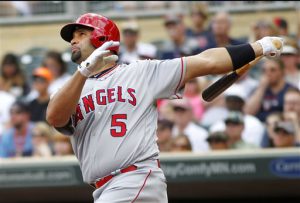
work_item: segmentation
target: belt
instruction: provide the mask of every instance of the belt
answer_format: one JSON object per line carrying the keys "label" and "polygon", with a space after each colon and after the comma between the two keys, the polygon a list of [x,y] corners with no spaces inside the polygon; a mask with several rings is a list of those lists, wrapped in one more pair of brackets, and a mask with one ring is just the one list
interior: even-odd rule
{"label": "belt", "polygon": [[[122,173],[126,173],[128,172],[137,170],[137,166],[133,165],[131,165],[127,167],[122,169],[117,169],[119,170],[114,171],[109,175],[97,180],[95,183],[91,183],[90,185],[95,188],[97,189],[101,187],[105,184],[115,176]],[[160,162],[161,161],[157,160],[157,164],[160,169]]]}

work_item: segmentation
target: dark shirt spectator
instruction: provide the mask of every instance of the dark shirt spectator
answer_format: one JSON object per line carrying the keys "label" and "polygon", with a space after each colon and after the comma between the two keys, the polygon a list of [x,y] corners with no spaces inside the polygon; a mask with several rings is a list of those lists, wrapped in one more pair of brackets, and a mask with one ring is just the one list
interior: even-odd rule
{"label": "dark shirt spectator", "polygon": [[283,112],[283,103],[284,105],[283,98],[285,93],[288,89],[292,87],[291,85],[286,82],[283,69],[285,68],[282,62],[279,58],[266,58],[262,66],[262,70],[263,74],[262,74],[260,83],[254,92],[248,100],[246,104],[245,111],[250,114],[254,115],[258,118],[263,122],[265,122],[266,118],[270,113],[275,112]]}
{"label": "dark shirt spectator", "polygon": [[274,135],[273,139],[274,147],[277,148],[295,147],[298,146],[299,148],[299,143],[296,142],[296,131],[295,127],[293,123],[288,121],[282,121],[277,123],[276,123],[273,130],[274,130]]}
{"label": "dark shirt spectator", "polygon": [[29,107],[31,116],[31,121],[35,122],[40,121],[46,121],[46,112],[50,97],[48,90],[49,85],[53,78],[51,73],[48,68],[42,67],[38,67],[40,68],[35,69],[33,73],[33,85],[34,89],[38,91],[38,97],[29,103]]}
{"label": "dark shirt spectator", "polygon": [[229,35],[230,33],[231,24],[232,24],[229,14],[224,12],[218,12],[214,17],[212,21],[212,25],[211,26],[213,39],[210,40],[213,44],[209,46],[220,47],[222,47],[230,45],[238,45],[243,43],[245,42],[242,42],[233,38]]}
{"label": "dark shirt spectator", "polygon": [[160,48],[158,56],[159,59],[174,59],[172,58],[187,56],[197,54],[201,52],[201,49],[200,49],[196,40],[192,38],[188,38],[185,33],[185,26],[183,22],[182,16],[178,15],[166,15],[164,24],[169,36],[170,40],[164,41]]}
{"label": "dark shirt spectator", "polygon": [[30,116],[28,107],[24,102],[18,101],[12,105],[10,110],[11,118],[11,123],[13,127],[9,129],[1,136],[0,145],[0,157],[4,157],[6,158],[10,157],[31,156],[33,151],[32,138],[32,131],[34,126],[29,120]]}
{"label": "dark shirt spectator", "polygon": [[227,134],[221,131],[215,131],[217,132],[210,133],[207,139],[207,141],[209,144],[211,150],[224,150],[229,149],[228,142],[228,140],[229,138]]}
{"label": "dark shirt spectator", "polygon": [[194,38],[197,42],[197,44],[199,47],[201,51],[203,51],[207,49],[215,47],[215,43],[213,40],[212,33],[205,28],[205,24],[207,20],[208,17],[207,8],[205,4],[201,2],[195,2],[197,3],[192,3],[190,11],[190,17],[192,24],[192,26],[186,29],[186,36],[190,38]]}

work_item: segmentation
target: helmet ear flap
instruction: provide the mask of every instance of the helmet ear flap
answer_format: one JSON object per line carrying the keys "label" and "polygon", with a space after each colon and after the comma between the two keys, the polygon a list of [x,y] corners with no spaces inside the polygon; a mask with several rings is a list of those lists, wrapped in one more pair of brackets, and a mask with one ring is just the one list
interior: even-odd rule
{"label": "helmet ear flap", "polygon": [[91,37],[90,41],[91,39],[91,44],[96,48],[100,47],[106,40],[107,42],[107,36],[103,36],[102,33],[100,33],[97,29],[93,29],[95,30],[93,31]]}

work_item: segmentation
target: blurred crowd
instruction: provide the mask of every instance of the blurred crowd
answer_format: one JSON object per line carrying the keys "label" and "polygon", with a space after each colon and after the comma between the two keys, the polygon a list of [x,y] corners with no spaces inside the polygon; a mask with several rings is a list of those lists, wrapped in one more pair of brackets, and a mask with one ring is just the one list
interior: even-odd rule
{"label": "blurred crowd", "polygon": [[[300,143],[300,56],[299,52],[300,34],[290,33],[288,21],[281,17],[277,17],[272,20],[262,19],[250,25],[252,32],[246,37],[237,39],[230,36],[230,30],[234,23],[229,13],[223,12],[218,12],[213,16],[209,16],[206,5],[198,2],[192,6],[188,15],[174,13],[165,15],[161,20],[169,39],[150,43],[140,42],[140,35],[142,30],[135,19],[129,19],[120,26],[122,37],[119,58],[119,63],[130,63],[136,60],[149,59],[157,59],[164,60],[197,54],[207,49],[256,41],[265,36],[282,36],[285,41],[281,58],[265,58],[215,100],[208,103],[202,99],[201,92],[221,76],[204,76],[188,81],[182,90],[183,98],[174,100],[165,99],[157,100],[158,115],[157,138],[158,146],[161,152],[176,152],[181,151],[204,152],[215,150],[274,148],[298,147]],[[48,125],[45,119],[46,111],[50,96],[62,86],[72,76],[68,71],[68,67],[59,51],[51,50],[45,54],[41,64],[32,71],[30,79],[26,76],[18,55],[9,52],[2,58],[0,72],[0,157],[39,156],[60,156],[73,154],[69,137],[60,133]],[[191,26],[185,25],[185,18],[190,18]]]}

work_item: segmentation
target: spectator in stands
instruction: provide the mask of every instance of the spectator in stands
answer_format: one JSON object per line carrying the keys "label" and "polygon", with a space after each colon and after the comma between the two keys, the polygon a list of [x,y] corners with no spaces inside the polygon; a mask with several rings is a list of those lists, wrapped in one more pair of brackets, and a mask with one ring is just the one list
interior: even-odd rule
{"label": "spectator in stands", "polygon": [[[266,36],[277,36],[278,34],[278,29],[274,23],[270,20],[263,19],[259,19],[252,27],[252,31],[249,37],[248,42],[253,42]],[[257,64],[252,67],[249,71],[249,75],[251,75],[254,79],[259,80],[260,80],[260,76],[263,74],[261,69],[262,63],[260,60]]]}
{"label": "spectator in stands", "polygon": [[228,114],[227,118],[225,119],[226,129],[225,127],[225,132],[228,136],[229,139],[228,140],[229,148],[232,149],[251,149],[256,148],[258,147],[254,145],[246,142],[242,139],[242,133],[244,129],[244,117],[242,113],[238,111],[230,111]]}
{"label": "spectator in stands", "polygon": [[176,137],[177,136],[181,134],[183,134],[187,136],[191,144],[193,153],[194,152],[203,151],[207,151],[209,147],[208,148],[208,144],[206,141],[208,134],[206,130],[193,122],[193,114],[191,105],[187,99],[183,98],[184,99],[174,100],[170,101],[170,105],[172,106],[174,113],[174,125],[172,134]]}
{"label": "spectator in stands", "polygon": [[292,122],[285,121],[281,121],[281,122],[276,123],[274,129],[274,135],[273,139],[274,147],[276,148],[280,148],[293,147],[300,146],[299,143],[296,142],[296,132],[295,127]]}
{"label": "spectator in stands", "polygon": [[0,106],[0,138],[4,130],[6,130],[9,126],[10,117],[10,113],[9,111],[11,106],[15,101],[15,97],[5,91],[0,90],[1,105]]}
{"label": "spectator in stands", "polygon": [[192,147],[189,139],[186,135],[182,134],[178,135],[177,137],[173,138],[172,142],[172,146],[171,151],[174,152],[190,152],[192,151]]}
{"label": "spectator in stands", "polygon": [[282,112],[273,112],[268,115],[266,119],[266,129],[262,140],[261,147],[266,148],[274,147],[273,138],[275,136],[274,133],[274,128],[276,123],[283,120],[283,117]]}
{"label": "spectator in stands", "polygon": [[54,153],[55,156],[60,156],[71,155],[75,154],[73,152],[72,146],[70,142],[70,138],[69,137],[64,135],[60,133],[57,133],[52,136],[52,137]]}
{"label": "spectator in stands", "polygon": [[225,132],[221,131],[215,131],[217,132],[210,133],[207,139],[207,141],[209,144],[211,150],[224,150],[229,149],[228,140],[229,139],[227,134]]}
{"label": "spectator in stands", "polygon": [[[226,117],[228,112],[225,105],[225,101],[224,94],[221,94],[212,101],[211,102],[207,102],[203,101],[205,108],[205,110],[201,120],[200,119],[200,124],[206,128],[209,129],[210,126],[219,121],[223,121]],[[217,78],[211,81],[213,83]]]}
{"label": "spectator in stands", "polygon": [[245,107],[245,112],[249,114],[254,115],[258,118],[263,122],[265,122],[266,118],[270,113],[280,111],[278,112],[283,112],[283,97],[285,93],[288,89],[292,87],[291,85],[286,82],[284,74],[284,66],[282,61],[278,58],[265,58],[262,68],[263,74],[261,77],[260,83],[252,95],[248,100]]}
{"label": "spectator in stands", "polygon": [[[244,128],[242,132],[242,139],[247,143],[249,143],[257,146],[258,148],[261,144],[261,143],[265,130],[263,123],[261,123],[259,119],[252,115],[246,114],[244,112],[244,108],[245,104],[247,101],[247,97],[246,92],[241,85],[237,84],[234,84],[224,92],[225,98],[226,108],[228,112],[233,111],[237,111],[242,113],[244,118]],[[225,122],[223,121],[218,121],[210,127],[210,132],[220,131],[224,131],[226,127]]]}
{"label": "spectator in stands", "polygon": [[11,94],[17,98],[20,98],[24,96],[29,93],[30,89],[25,76],[21,68],[18,58],[15,54],[9,53],[3,57],[3,59],[1,65],[0,86],[0,90],[3,90]]}
{"label": "spectator in stands", "polygon": [[297,142],[299,142],[300,144],[300,91],[296,89],[290,89],[285,93],[284,98],[284,113],[283,115],[284,119],[290,121],[294,123],[295,128],[296,132],[296,136]]}
{"label": "spectator in stands", "polygon": [[217,12],[213,18],[211,28],[212,26],[212,32],[214,40],[214,47],[224,47],[230,45],[238,45],[244,43],[231,37],[230,36],[230,31],[232,23],[232,21],[228,13],[224,12]]}
{"label": "spectator in stands", "polygon": [[122,43],[120,47],[119,60],[120,63],[124,63],[128,64],[132,62],[137,60],[148,59],[152,59],[156,58],[157,52],[157,50],[155,46],[151,44],[139,42],[140,33],[140,29],[136,21],[132,20],[125,22],[122,27],[122,36],[123,38]]}
{"label": "spectator in stands", "polygon": [[171,15],[166,15],[164,21],[164,25],[169,36],[170,40],[167,40],[163,42],[159,51],[159,58],[162,59],[174,59],[172,58],[187,56],[200,53],[201,51],[196,40],[192,38],[188,38],[186,35],[185,30],[186,29],[183,21],[183,17],[182,15],[174,14],[169,14]]}
{"label": "spectator in stands", "polygon": [[285,44],[284,44],[282,53],[280,57],[282,60],[284,64],[284,69],[286,81],[288,82],[299,89],[300,91],[300,71],[298,67],[299,47],[298,49],[297,43],[294,39],[290,38],[285,38]]}
{"label": "spectator in stands", "polygon": [[210,48],[214,48],[212,46],[213,42],[210,41],[214,38],[212,38],[212,33],[205,28],[205,24],[207,20],[208,16],[208,9],[204,3],[202,2],[196,2],[190,4],[190,18],[192,23],[191,27],[186,29],[186,36],[189,37],[194,38],[197,40],[199,48],[203,51]]}
{"label": "spectator in stands", "polygon": [[174,123],[166,119],[160,119],[158,120],[157,135],[158,139],[157,141],[159,149],[162,152],[167,152],[171,150],[172,140],[172,130]]}
{"label": "spectator in stands", "polygon": [[52,134],[53,134],[52,130],[49,126],[49,125],[44,122],[38,122],[35,125],[34,129],[33,127],[33,136],[32,140],[33,144],[33,156],[38,157],[47,157],[52,156],[52,151],[49,143],[49,139]]}
{"label": "spectator in stands", "polygon": [[64,62],[60,53],[56,51],[49,51],[46,55],[42,65],[44,67],[48,67],[51,72],[53,76],[53,80],[50,85],[48,90],[50,95],[56,91],[61,87],[62,87],[64,83],[66,83],[71,76],[67,71],[67,66],[65,62]]}
{"label": "spectator in stands", "polygon": [[11,107],[10,109],[11,123],[12,127],[7,130],[7,131],[3,133],[0,143],[0,157],[14,157],[27,156],[31,156],[33,151],[32,140],[33,129],[34,125],[30,121],[30,115],[28,107],[25,103],[20,101],[16,101]]}
{"label": "spectator in stands", "polygon": [[251,35],[253,36],[250,36],[248,41],[251,42],[253,42],[266,36],[277,36],[279,33],[278,29],[274,23],[272,21],[264,19],[261,19],[254,23],[252,27],[252,31]]}
{"label": "spectator in stands", "polygon": [[253,92],[257,87],[259,83],[258,80],[255,79],[248,74],[245,74],[241,76],[238,81],[236,81],[234,85],[239,85],[237,86],[241,87],[241,91],[242,91],[246,98],[250,97]]}
{"label": "spectator in stands", "polygon": [[198,121],[201,120],[202,116],[204,112],[204,108],[203,101],[201,97],[201,90],[200,83],[197,78],[195,78],[189,81],[185,84],[184,95],[185,98],[188,99],[192,107],[194,118],[194,119]]}
{"label": "spectator in stands", "polygon": [[273,20],[273,22],[276,26],[278,30],[278,34],[281,36],[289,36],[288,25],[288,23],[284,18],[280,17],[275,17]]}
{"label": "spectator in stands", "polygon": [[38,93],[38,97],[30,102],[29,105],[30,112],[31,116],[31,121],[35,122],[40,121],[46,121],[46,112],[48,104],[50,99],[50,94],[49,96],[48,89],[49,85],[53,79],[52,74],[48,68],[43,67],[39,67],[34,70],[32,77],[33,75],[33,87]]}

